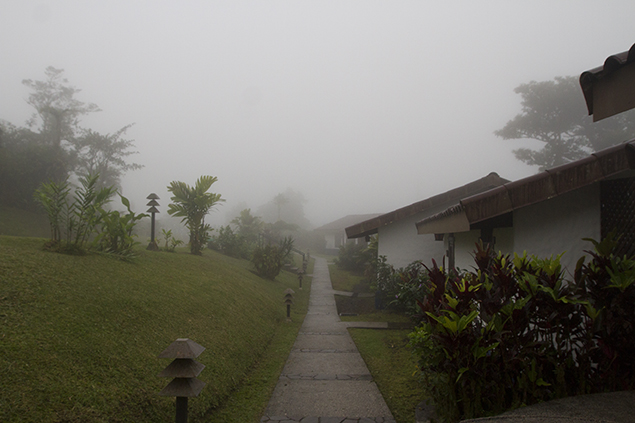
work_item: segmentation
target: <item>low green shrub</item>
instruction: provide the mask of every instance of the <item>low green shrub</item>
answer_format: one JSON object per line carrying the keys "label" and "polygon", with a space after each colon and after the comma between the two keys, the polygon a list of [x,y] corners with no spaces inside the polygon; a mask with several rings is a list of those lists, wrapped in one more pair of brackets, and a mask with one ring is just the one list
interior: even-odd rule
{"label": "low green shrub", "polygon": [[208,247],[229,256],[248,259],[250,258],[252,248],[244,237],[234,232],[230,225],[225,226],[221,226],[218,231],[218,234],[211,237]]}
{"label": "low green shrub", "polygon": [[252,260],[258,275],[264,278],[272,280],[279,274],[284,264],[284,260],[288,257],[292,250],[293,246],[293,239],[290,237],[284,237],[278,244],[272,243],[264,243],[256,248],[253,253]]}
{"label": "low green shrub", "polygon": [[512,408],[571,395],[622,389],[634,389],[635,383],[633,341],[635,337],[635,277],[635,260],[615,257],[611,252],[614,242],[610,236],[601,243],[596,243],[591,262],[587,264],[580,260],[573,283],[565,281],[558,257],[545,259],[523,256],[493,255],[489,249],[478,245],[475,253],[476,271],[458,275],[448,272],[433,261],[431,268],[426,266],[427,281],[414,272],[413,281],[423,280],[428,294],[418,298],[421,324],[411,335],[411,342],[419,357],[420,374],[427,394],[433,398],[439,414],[448,422],[496,414]]}
{"label": "low green shrub", "polygon": [[370,250],[365,244],[346,243],[340,246],[338,256],[335,260],[336,265],[345,270],[359,273],[363,273],[376,258],[376,256],[371,248]]}

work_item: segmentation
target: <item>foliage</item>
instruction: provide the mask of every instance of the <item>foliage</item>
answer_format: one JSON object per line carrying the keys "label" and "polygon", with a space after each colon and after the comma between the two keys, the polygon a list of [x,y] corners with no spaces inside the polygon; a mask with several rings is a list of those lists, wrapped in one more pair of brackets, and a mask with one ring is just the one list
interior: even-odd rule
{"label": "foliage", "polygon": [[244,239],[247,244],[255,244],[264,228],[264,224],[261,218],[251,214],[251,209],[248,208],[241,211],[239,215],[230,222],[237,227],[237,234]]}
{"label": "foliage", "polygon": [[6,122],[0,122],[0,200],[4,204],[29,210],[36,207],[33,198],[34,191],[42,184],[51,181],[62,183],[74,171],[78,177],[100,173],[100,188],[119,184],[119,179],[124,172],[141,168],[138,164],[125,162],[126,157],[136,152],[128,150],[133,147],[133,141],[120,138],[130,126],[129,125],[112,134],[102,135],[94,131],[80,128],[80,119],[87,114],[100,111],[96,104],[87,104],[75,98],[81,90],[70,85],[63,75],[64,70],[51,67],[45,69],[46,79],[42,81],[27,79],[22,83],[32,90],[26,101],[36,110],[27,122],[28,128],[19,128]]}
{"label": "foliage", "polygon": [[232,228],[229,225],[225,226],[221,226],[216,236],[213,235],[209,243],[209,247],[229,256],[240,258],[249,258],[251,249],[246,241],[244,237],[234,232]]}
{"label": "foliage", "polygon": [[587,251],[593,259],[587,264],[581,258],[576,273],[576,285],[579,291],[579,295],[587,300],[587,313],[592,320],[592,346],[589,352],[592,361],[597,367],[595,371],[597,377],[605,387],[611,390],[625,390],[635,388],[635,352],[632,347],[635,339],[635,260],[630,258],[614,256],[618,241],[612,233],[600,242],[589,239],[594,245],[594,251]]}
{"label": "foliage", "polygon": [[[438,411],[448,422],[498,413],[508,409],[571,395],[635,387],[633,368],[633,353],[627,345],[634,339],[633,287],[632,280],[635,264],[631,259],[617,259],[607,252],[606,244],[597,243],[593,261],[588,265],[580,264],[575,282],[565,283],[558,257],[545,259],[523,256],[495,256],[478,244],[475,254],[476,270],[462,275],[449,274],[433,262],[432,267],[426,267],[429,294],[419,299],[421,326],[410,335],[420,359],[421,376],[426,390],[435,402]],[[601,315],[608,305],[604,300],[608,296],[617,313]]]}
{"label": "foliage", "polygon": [[35,193],[36,200],[42,205],[48,215],[51,228],[51,247],[58,251],[73,254],[77,253],[81,254],[86,252],[90,238],[95,232],[96,227],[101,221],[105,213],[103,208],[110,200],[115,191],[113,187],[97,189],[98,174],[80,178],[81,185],[72,196],[72,201],[69,202],[71,190],[70,184],[66,180],[62,183],[50,182],[41,186]]}
{"label": "foliage", "polygon": [[36,210],[38,206],[33,197],[34,192],[41,184],[50,180],[61,181],[66,175],[64,168],[59,162],[59,158],[52,147],[43,143],[43,136],[28,129],[16,127],[7,122],[0,121],[0,202],[6,206],[11,206],[27,210]]}
{"label": "foliage", "polygon": [[358,244],[351,241],[340,246],[338,256],[335,261],[336,264],[343,269],[359,273],[363,273],[369,269],[377,259],[376,250],[374,250],[363,243]]}
{"label": "foliage", "polygon": [[302,193],[288,188],[284,193],[280,193],[267,203],[258,208],[257,212],[264,222],[271,223],[277,222],[281,220],[292,224],[301,229],[306,229],[311,225],[306,217],[304,211],[304,207],[306,200]]}
{"label": "foliage", "polygon": [[28,97],[27,103],[33,107],[35,111],[27,123],[29,127],[39,126],[41,132],[45,137],[48,143],[60,151],[62,140],[71,140],[78,128],[80,116],[99,111],[98,105],[83,103],[75,97],[81,90],[69,85],[67,79],[63,77],[64,70],[50,66],[45,69],[46,80],[41,81],[26,79],[21,82],[33,91]]}
{"label": "foliage", "polygon": [[140,248],[134,265],[95,255],[80,257],[52,254],[41,249],[41,240],[0,236],[0,320],[0,421],[8,423],[23,422],[135,422],[142,423],[174,420],[174,400],[156,395],[170,380],[156,377],[171,361],[156,356],[177,338],[188,337],[208,348],[198,359],[207,367],[198,378],[208,384],[189,406],[190,421],[229,422],[238,423],[258,421],[261,417],[300,327],[308,305],[309,289],[297,291],[291,311],[292,322],[285,322],[285,309],[279,304],[286,288],[297,286],[297,279],[291,274],[281,274],[276,283],[264,282],[249,271],[251,264],[207,251],[202,259],[188,254],[151,254]]}
{"label": "foliage", "polygon": [[138,154],[138,151],[129,151],[130,148],[134,148],[134,140],[122,139],[126,132],[132,125],[127,125],[112,134],[103,135],[90,129],[81,129],[81,136],[71,139],[72,153],[74,160],[74,170],[77,175],[84,176],[91,174],[100,174],[100,186],[113,186],[120,187],[120,178],[127,171],[140,169],[144,166],[134,163],[127,163],[126,158],[133,154]]}
{"label": "foliage", "polygon": [[217,177],[208,176],[201,176],[193,187],[179,181],[173,181],[167,188],[173,195],[170,200],[174,203],[169,204],[168,214],[178,217],[182,217],[182,221],[190,232],[190,239],[189,241],[191,254],[200,255],[203,248],[209,241],[209,234],[212,230],[211,226],[204,221],[206,215],[212,210],[214,206],[226,200],[221,198],[220,194],[208,192],[213,183],[217,181]]}
{"label": "foliage", "polygon": [[132,249],[135,244],[133,230],[138,221],[147,216],[146,214],[136,214],[131,210],[129,200],[119,194],[122,203],[127,209],[127,213],[123,214],[117,211],[104,209],[115,192],[114,187],[97,188],[99,175],[89,175],[80,179],[81,186],[77,188],[71,198],[71,187],[68,181],[61,183],[50,182],[43,184],[35,193],[35,197],[47,214],[51,230],[51,240],[47,247],[56,251],[73,254],[85,254],[89,248],[93,248],[106,253],[118,255],[123,258],[129,258],[133,256]]}
{"label": "foliage", "polygon": [[257,274],[262,277],[267,279],[274,280],[281,270],[285,259],[288,257],[292,250],[294,241],[291,237],[285,237],[277,243],[266,242],[257,247],[253,252],[252,259]]}
{"label": "foliage", "polygon": [[162,229],[162,233],[164,244],[163,251],[170,252],[175,252],[175,248],[183,244],[183,241],[174,237],[171,230]]}
{"label": "foliage", "polygon": [[101,228],[93,244],[96,245],[98,250],[128,259],[134,256],[133,247],[139,243],[135,241],[133,231],[138,221],[149,216],[146,214],[135,214],[130,207],[130,203],[128,199],[119,194],[122,204],[127,208],[127,213],[123,214],[118,211],[107,211],[100,207],[99,210],[101,217],[99,224]]}
{"label": "foliage", "polygon": [[588,115],[582,93],[576,77],[557,77],[553,80],[538,82],[534,81],[518,86],[514,91],[521,96],[522,112],[506,124],[502,129],[495,131],[496,135],[504,139],[533,139],[545,143],[541,150],[521,148],[514,151],[516,158],[530,165],[538,165],[542,170],[583,158],[590,153],[630,139],[635,135],[635,112],[628,112],[594,123]]}

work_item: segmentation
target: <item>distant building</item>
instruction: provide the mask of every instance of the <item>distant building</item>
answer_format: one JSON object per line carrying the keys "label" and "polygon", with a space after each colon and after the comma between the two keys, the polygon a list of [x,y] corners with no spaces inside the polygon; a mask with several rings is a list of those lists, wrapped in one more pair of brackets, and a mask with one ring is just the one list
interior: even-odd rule
{"label": "distant building", "polygon": [[386,257],[388,263],[396,267],[403,267],[417,260],[422,260],[428,264],[432,258],[440,262],[446,253],[442,236],[440,241],[435,241],[434,237],[425,237],[418,236],[415,224],[419,221],[458,204],[460,199],[491,189],[510,181],[499,177],[495,172],[488,175],[468,184],[390,212],[364,221],[357,224],[346,227],[346,233],[349,239],[362,239],[374,234],[378,234],[378,254]]}
{"label": "distant building", "polygon": [[456,205],[419,221],[416,225],[418,233],[430,242],[442,233],[446,248],[453,246],[456,266],[465,269],[474,265],[471,255],[479,238],[494,245],[495,250],[507,253],[526,253],[540,257],[554,256],[565,252],[560,263],[572,274],[579,258],[594,246],[582,238],[602,239],[614,229],[621,236],[618,255],[635,254],[635,139],[592,154],[586,158],[550,169],[535,175],[509,183],[474,196],[464,198]]}
{"label": "distant building", "polygon": [[[347,243],[347,239],[345,229],[348,226],[353,225],[365,220],[373,218],[380,214],[372,214],[349,215],[313,230],[318,233],[323,234],[326,244],[326,253],[331,254],[337,254],[339,251],[339,247]],[[351,242],[358,243],[367,241],[364,239],[356,239]]]}

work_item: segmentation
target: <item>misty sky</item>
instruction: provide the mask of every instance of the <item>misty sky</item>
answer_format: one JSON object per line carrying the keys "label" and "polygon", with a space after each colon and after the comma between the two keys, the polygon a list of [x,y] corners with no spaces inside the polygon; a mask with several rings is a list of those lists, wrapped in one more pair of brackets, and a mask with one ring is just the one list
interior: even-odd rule
{"label": "misty sky", "polygon": [[315,227],[349,214],[387,212],[475,180],[493,171],[512,181],[537,171],[513,158],[512,149],[535,144],[501,140],[492,134],[520,111],[520,97],[512,90],[521,83],[579,73],[602,64],[608,55],[628,50],[635,41],[635,1],[331,1],[63,1],[2,0],[0,10],[0,118],[22,126],[32,111],[25,101],[29,93],[22,79],[43,80],[46,66],[61,67],[72,85],[82,89],[78,99],[98,104],[103,111],[84,119],[81,125],[108,134],[130,123],[136,123],[128,132],[140,153],[130,158],[146,167],[128,174],[122,181],[124,193],[141,212],[150,191],[159,194],[163,219],[170,199],[166,187],[173,179],[192,184],[202,174],[219,177],[213,188],[227,199],[211,223],[225,224],[224,213],[242,203],[255,209],[289,187],[304,194],[306,215]]}

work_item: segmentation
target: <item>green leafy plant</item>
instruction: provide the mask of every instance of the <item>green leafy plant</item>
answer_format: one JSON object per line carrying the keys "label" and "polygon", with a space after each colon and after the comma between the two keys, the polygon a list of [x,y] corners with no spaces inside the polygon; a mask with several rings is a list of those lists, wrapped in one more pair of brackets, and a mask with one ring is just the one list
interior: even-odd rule
{"label": "green leafy plant", "polygon": [[127,208],[127,213],[121,213],[118,211],[107,211],[102,208],[98,209],[101,215],[100,226],[100,231],[93,243],[99,250],[108,253],[127,259],[134,257],[133,247],[137,244],[133,230],[138,221],[149,216],[146,214],[137,214],[132,211],[130,207],[130,203],[128,199],[119,194],[122,204]]}
{"label": "green leafy plant", "polygon": [[58,251],[74,254],[82,254],[86,252],[90,238],[95,234],[97,226],[105,216],[104,207],[110,200],[115,191],[114,187],[109,187],[98,189],[97,184],[99,175],[89,175],[79,179],[81,186],[76,189],[70,202],[70,185],[67,180],[61,183],[50,182],[41,186],[35,193],[35,198],[43,207],[47,213],[51,228],[52,238],[49,246]]}
{"label": "green leafy plant", "polygon": [[249,258],[252,249],[246,239],[240,235],[234,232],[230,225],[225,226],[221,226],[218,231],[217,235],[212,237],[209,243],[210,248],[214,249],[226,255],[234,257],[245,258]]}
{"label": "green leafy plant", "polygon": [[201,176],[193,187],[178,181],[174,181],[168,186],[168,190],[174,195],[170,199],[174,202],[169,205],[168,214],[182,218],[181,222],[184,222],[187,228],[190,232],[190,239],[189,241],[191,254],[200,255],[203,248],[209,241],[210,233],[212,229],[210,225],[205,223],[205,216],[212,210],[214,206],[226,200],[221,198],[220,194],[208,192],[212,185],[217,181],[217,177],[207,176]]}
{"label": "green leafy plant", "polygon": [[175,252],[175,248],[183,244],[183,241],[174,237],[172,233],[172,230],[168,230],[162,229],[163,240],[165,244],[163,250],[167,252]]}
{"label": "green leafy plant", "polygon": [[474,255],[476,266],[474,271],[460,274],[448,272],[433,261],[431,267],[426,267],[428,294],[418,299],[420,325],[411,335],[411,341],[420,358],[421,377],[426,390],[435,402],[439,413],[447,421],[497,414],[508,409],[566,396],[604,390],[604,384],[597,379],[596,364],[590,352],[594,335],[589,334],[590,304],[575,284],[565,282],[559,256],[545,259],[523,256],[493,255],[490,249],[477,244]]}

